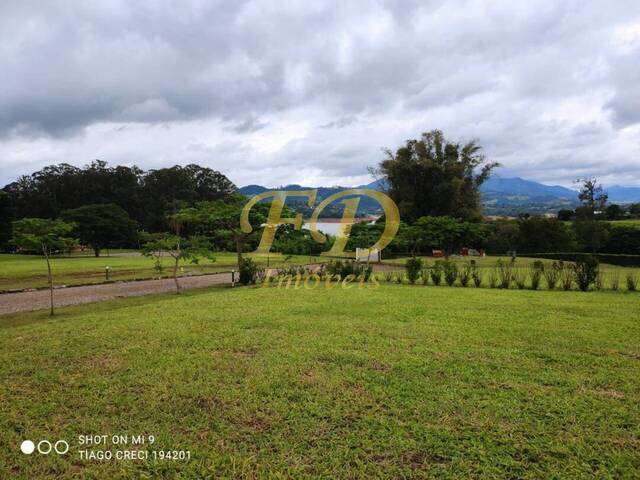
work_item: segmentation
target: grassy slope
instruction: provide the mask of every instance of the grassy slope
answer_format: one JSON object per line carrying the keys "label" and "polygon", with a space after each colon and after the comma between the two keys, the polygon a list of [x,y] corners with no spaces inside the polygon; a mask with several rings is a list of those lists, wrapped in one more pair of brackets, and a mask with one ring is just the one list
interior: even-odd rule
{"label": "grassy slope", "polygon": [[[203,476],[232,478],[262,476],[346,478],[397,477],[465,478],[638,477],[640,473],[640,324],[637,319],[639,294],[516,291],[384,286],[376,290],[329,290],[225,289],[174,296],[144,297],[62,309],[52,321],[43,312],[0,317],[0,478],[147,478],[183,473],[185,479]],[[83,462],[77,459],[77,445],[72,444],[71,457],[22,455],[17,448],[23,438],[73,438],[79,434],[155,434],[158,447],[192,449],[193,460],[188,463]]]}
{"label": "grassy slope", "polygon": [[[127,280],[151,278],[157,278],[158,274],[153,268],[154,261],[148,257],[130,255],[94,257],[84,255],[68,257],[57,257],[52,260],[55,285],[73,285],[93,283],[101,283],[105,281],[105,266],[111,267],[111,280]],[[46,264],[43,258],[39,256],[0,254],[0,290],[47,287]],[[196,265],[187,263],[184,267],[184,273],[209,273],[227,271],[237,268],[236,253],[218,252],[214,263],[206,258]],[[286,256],[270,255],[269,266],[281,266]],[[285,263],[309,263],[310,256],[293,256]],[[161,276],[171,276],[171,258],[166,258],[163,262],[165,269]],[[248,256],[257,260],[261,265],[266,266],[268,257],[248,254]],[[321,257],[313,257],[313,261],[322,261]]]}

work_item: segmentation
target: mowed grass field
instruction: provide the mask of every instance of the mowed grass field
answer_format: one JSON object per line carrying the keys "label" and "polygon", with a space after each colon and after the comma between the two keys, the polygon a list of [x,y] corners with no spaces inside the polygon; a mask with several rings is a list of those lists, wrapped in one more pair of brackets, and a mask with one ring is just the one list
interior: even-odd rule
{"label": "mowed grass field", "polygon": [[[384,284],[378,288],[288,290],[271,287],[220,289],[127,299],[61,309],[52,320],[43,312],[0,316],[0,478],[34,479],[45,478],[453,478],[640,478],[640,294],[613,292],[564,292],[415,287]],[[79,459],[77,436],[86,435],[154,435],[157,441],[147,449],[190,450],[191,461],[87,461]],[[67,439],[72,447],[66,456],[19,453],[21,440]],[[114,451],[128,447],[107,446]]]}
{"label": "mowed grass field", "polygon": [[[154,260],[143,256],[135,252],[115,252],[109,256],[96,257],[87,255],[59,256],[53,257],[52,262],[55,285],[79,285],[101,283],[105,282],[105,267],[110,266],[110,281],[135,280],[172,276],[172,258],[167,256],[162,262],[164,268],[160,273],[154,269]],[[42,256],[9,254],[0,254],[0,292],[13,289],[42,288],[47,286],[47,272],[46,261]],[[235,253],[227,252],[217,252],[213,262],[209,259],[203,259],[196,264],[182,264],[180,275],[223,272],[228,272],[237,268],[237,258]],[[262,266],[281,267],[293,264],[300,264],[325,261],[326,257],[292,256],[274,254],[269,256],[252,254],[244,254],[253,259]]]}

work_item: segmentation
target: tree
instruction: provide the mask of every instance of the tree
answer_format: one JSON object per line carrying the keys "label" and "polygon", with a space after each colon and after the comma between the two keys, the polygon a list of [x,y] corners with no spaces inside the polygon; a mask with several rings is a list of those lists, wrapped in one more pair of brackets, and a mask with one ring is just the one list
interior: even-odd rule
{"label": "tree", "polygon": [[9,196],[5,192],[0,190],[0,250],[6,248],[7,244],[11,238],[11,227],[9,205]]}
{"label": "tree", "polygon": [[430,248],[443,249],[447,257],[462,247],[466,246],[473,247],[481,247],[484,243],[488,235],[488,231],[485,225],[477,223],[467,222],[454,218],[446,216],[439,217],[422,217],[415,222],[414,225],[406,229],[402,235],[408,235],[412,241],[419,245],[418,249],[412,251],[412,253]]}
{"label": "tree", "polygon": [[13,237],[12,242],[20,248],[42,252],[46,260],[50,293],[50,315],[54,316],[54,299],[53,278],[50,260],[51,254],[59,250],[67,250],[71,248],[76,240],[70,235],[74,228],[73,224],[64,222],[60,220],[56,220],[37,218],[25,218],[13,223]]}
{"label": "tree", "polygon": [[640,203],[636,203],[629,206],[629,211],[630,215],[634,218],[640,218]]}
{"label": "tree", "polygon": [[21,177],[2,189],[10,196],[10,217],[16,219],[26,217],[57,218],[63,211],[89,205],[113,203],[122,208],[147,231],[158,232],[168,230],[166,213],[175,211],[199,201],[221,200],[236,191],[236,187],[227,177],[216,171],[196,165],[176,166],[146,172],[137,167],[116,166],[111,168],[105,161],[96,160],[81,168],[66,164],[48,166],[30,175]]}
{"label": "tree", "polygon": [[557,219],[561,221],[570,221],[574,218],[575,214],[575,210],[566,209],[562,209],[558,211]]}
{"label": "tree", "polygon": [[488,253],[504,253],[517,250],[520,236],[520,222],[513,220],[499,219],[490,223],[489,226],[491,232],[486,242]]}
{"label": "tree", "polygon": [[604,214],[608,197],[595,178],[589,178],[591,179],[577,180],[582,182],[582,186],[579,194],[579,199],[582,203],[581,207],[576,209],[576,220],[573,225],[576,236],[585,249],[595,253],[601,248],[606,241],[608,236],[608,230],[606,225],[598,219]]}
{"label": "tree", "polygon": [[576,182],[582,182],[582,186],[578,197],[582,204],[576,211],[578,218],[591,220],[598,216],[603,214],[605,210],[608,196],[604,191],[601,185],[599,185],[596,178],[590,178],[588,179],[576,180]]}
{"label": "tree", "polygon": [[208,242],[202,237],[193,236],[186,239],[177,234],[161,234],[146,243],[143,250],[144,255],[154,259],[157,266],[161,265],[162,258],[166,255],[173,259],[172,277],[174,280],[177,295],[181,293],[181,286],[178,279],[178,271],[181,263],[189,262],[194,264],[198,263],[201,257],[205,257],[213,260],[214,258]]}
{"label": "tree", "polygon": [[198,202],[195,207],[186,208],[179,211],[174,218],[179,218],[183,226],[192,227],[200,234],[211,236],[223,230],[231,236],[237,255],[237,266],[239,271],[243,262],[242,254],[249,235],[257,234],[261,226],[266,222],[270,203],[258,203],[251,209],[249,220],[253,228],[253,234],[247,234],[241,231],[240,218],[244,204],[248,200],[243,195],[235,194],[226,199],[209,202]]}
{"label": "tree", "polygon": [[420,140],[409,140],[394,153],[386,150],[387,158],[381,162],[374,172],[382,176],[388,187],[388,193],[398,206],[403,222],[412,223],[422,216],[449,216],[466,220],[479,220],[481,216],[481,209],[479,188],[489,177],[497,163],[487,163],[479,145],[475,140],[464,144],[448,142],[441,131],[434,130],[423,134]]}
{"label": "tree", "polygon": [[625,209],[617,204],[612,204],[607,206],[605,210],[607,219],[610,220],[619,220],[625,218]]}
{"label": "tree", "polygon": [[63,212],[62,219],[77,224],[77,234],[81,243],[90,246],[94,251],[95,256],[99,257],[101,249],[123,244],[127,244],[136,240],[136,222],[132,221],[126,211],[114,204],[102,204],[100,205],[88,205]]}
{"label": "tree", "polygon": [[534,216],[519,222],[518,251],[528,253],[566,252],[575,250],[575,243],[572,237],[570,229],[562,222],[557,219]]}

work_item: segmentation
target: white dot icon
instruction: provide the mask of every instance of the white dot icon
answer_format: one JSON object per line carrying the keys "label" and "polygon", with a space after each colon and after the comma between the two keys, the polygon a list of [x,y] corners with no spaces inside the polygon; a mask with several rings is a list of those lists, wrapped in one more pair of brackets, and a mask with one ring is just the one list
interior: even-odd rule
{"label": "white dot icon", "polygon": [[35,446],[32,440],[24,440],[21,444],[20,448],[23,453],[28,455],[33,453],[35,449]]}

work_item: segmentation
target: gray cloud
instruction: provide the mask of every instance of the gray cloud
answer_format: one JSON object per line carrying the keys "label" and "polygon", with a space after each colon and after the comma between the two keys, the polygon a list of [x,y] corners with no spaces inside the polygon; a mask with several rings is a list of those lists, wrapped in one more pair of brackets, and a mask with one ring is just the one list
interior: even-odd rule
{"label": "gray cloud", "polygon": [[252,1],[182,2],[179,7],[154,1],[98,2],[6,0],[0,18],[0,162],[3,182],[44,164],[61,161],[82,164],[97,156],[112,163],[134,163],[149,167],[196,161],[222,170],[238,183],[360,183],[367,178],[366,167],[381,160],[381,147],[394,147],[430,128],[441,128],[453,139],[479,138],[490,158],[501,161],[507,172],[549,182],[569,184],[578,172],[620,183],[640,184],[637,153],[640,136],[640,4],[635,0],[606,1],[540,0],[529,2],[465,0],[409,1],[380,0],[300,2]]}

